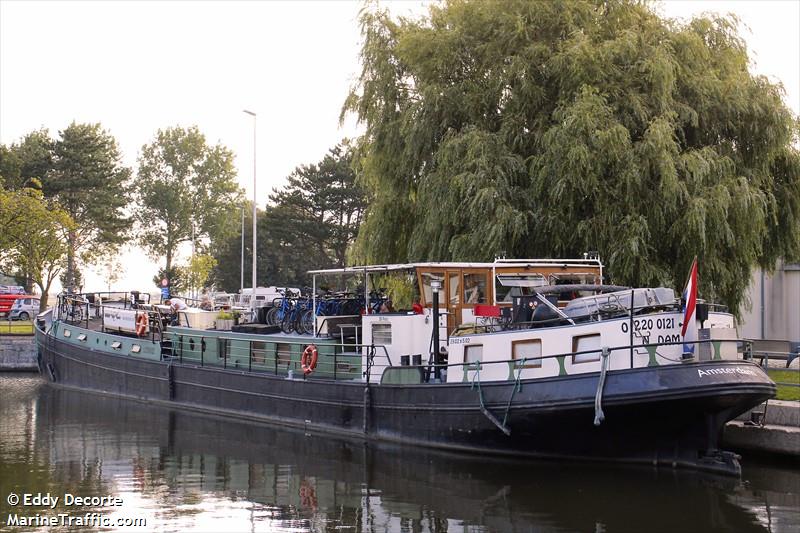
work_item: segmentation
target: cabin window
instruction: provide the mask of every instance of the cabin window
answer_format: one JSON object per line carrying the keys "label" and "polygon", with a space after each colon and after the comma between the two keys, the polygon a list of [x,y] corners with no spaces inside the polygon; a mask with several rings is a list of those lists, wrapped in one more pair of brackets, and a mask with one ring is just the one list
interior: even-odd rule
{"label": "cabin window", "polygon": [[141,346],[137,344],[133,344],[130,351],[132,352],[130,353],[140,353],[141,351]]}
{"label": "cabin window", "polygon": [[251,347],[251,353],[252,363],[259,364],[265,364],[266,360],[266,342],[254,341],[250,343]]}
{"label": "cabin window", "polygon": [[112,343],[111,346],[113,349],[118,350],[122,347],[122,343],[118,341],[116,341]]}
{"label": "cabin window", "polygon": [[284,343],[277,343],[276,346],[276,352],[277,364],[280,366],[284,366],[289,367],[291,363],[291,345]]}
{"label": "cabin window", "polygon": [[540,339],[533,340],[512,341],[512,358],[515,360],[519,360],[526,359],[525,363],[521,368],[541,368],[542,364],[541,356],[542,354],[542,344]]}
{"label": "cabin window", "polygon": [[547,279],[540,274],[512,274],[499,274],[496,279],[495,288],[496,302],[511,303],[515,297],[532,294],[532,288],[547,285],[548,283]]}
{"label": "cabin window", "polygon": [[77,340],[85,342],[87,338],[87,335],[85,334],[80,334],[77,338]]}
{"label": "cabin window", "polygon": [[[421,273],[422,283],[422,290],[425,303],[428,304],[432,303],[433,298],[433,294],[431,286],[431,281],[435,280],[440,282],[442,287],[444,287],[444,276],[440,273]],[[440,305],[443,304],[440,300]]]}
{"label": "cabin window", "polygon": [[72,337],[71,336],[71,331],[67,329],[66,328],[63,332],[63,336],[66,338]]}
{"label": "cabin window", "polygon": [[487,302],[487,282],[485,273],[464,273],[464,302],[467,304],[483,304]]}
{"label": "cabin window", "polygon": [[376,323],[372,325],[372,342],[375,344],[388,345],[392,345],[392,337],[391,324],[383,323]]}
{"label": "cabin window", "polygon": [[449,304],[452,305],[458,305],[461,303],[460,278],[460,273],[450,273],[449,276],[448,294]]}
{"label": "cabin window", "polygon": [[598,350],[588,353],[573,355],[572,360],[573,363],[595,362],[600,360],[601,354],[600,350],[601,346],[601,334],[592,334],[594,335],[574,336],[572,346],[573,352],[581,352],[596,349]]}
{"label": "cabin window", "polygon": [[466,345],[464,348],[464,355],[465,363],[482,362],[483,347],[482,345]]}

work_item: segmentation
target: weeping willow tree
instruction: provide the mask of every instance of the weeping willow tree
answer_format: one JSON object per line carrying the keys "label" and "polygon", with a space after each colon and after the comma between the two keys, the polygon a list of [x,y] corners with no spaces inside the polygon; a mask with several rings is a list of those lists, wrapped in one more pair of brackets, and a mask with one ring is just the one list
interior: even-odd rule
{"label": "weeping willow tree", "polygon": [[382,262],[413,260],[490,260],[501,250],[518,257],[569,257],[591,249],[600,251],[616,283],[682,286],[693,256],[701,260],[701,292],[739,309],[753,266],[772,268],[777,258],[800,259],[800,155],[798,151],[798,121],[782,102],[783,87],[748,72],[748,54],[734,17],[704,17],[685,23],[659,18],[649,4],[629,1],[508,1],[452,0],[433,6],[422,19],[393,19],[376,4],[362,10],[362,73],[343,107],[342,116],[353,113],[366,128],[357,150],[358,175],[373,196],[354,251],[360,260]]}

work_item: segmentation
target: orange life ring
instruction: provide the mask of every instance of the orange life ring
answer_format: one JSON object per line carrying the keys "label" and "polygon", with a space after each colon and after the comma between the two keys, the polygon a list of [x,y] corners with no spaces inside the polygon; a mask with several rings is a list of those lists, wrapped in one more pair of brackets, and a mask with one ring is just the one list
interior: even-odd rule
{"label": "orange life ring", "polygon": [[148,327],[148,318],[147,313],[137,314],[136,323],[136,332],[138,336],[142,337],[146,335]]}
{"label": "orange life ring", "polygon": [[318,350],[314,344],[309,344],[305,349],[302,354],[301,361],[301,367],[305,375],[307,375],[314,371],[317,365],[318,359]]}

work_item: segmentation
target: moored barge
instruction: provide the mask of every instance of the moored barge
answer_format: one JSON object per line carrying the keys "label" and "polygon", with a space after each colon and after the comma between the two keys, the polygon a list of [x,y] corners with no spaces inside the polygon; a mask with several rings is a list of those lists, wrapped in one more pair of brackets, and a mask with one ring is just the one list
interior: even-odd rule
{"label": "moored barge", "polygon": [[[746,345],[737,340],[732,315],[701,302],[693,322],[699,338],[686,344],[683,305],[670,288],[632,289],[603,285],[602,264],[597,260],[520,260],[489,263],[421,263],[373,266],[312,272],[317,279],[357,274],[364,276],[364,314],[317,314],[323,308],[315,290],[311,301],[313,333],[280,332],[268,326],[244,326],[232,331],[214,328],[214,312],[186,311],[175,326],[168,323],[164,308],[135,301],[122,307],[93,305],[66,295],[57,307],[37,318],[38,363],[43,374],[56,384],[322,432],[485,454],[619,461],[690,468],[739,475],[738,457],[720,449],[723,424],[775,394],[775,384],[748,356]],[[414,287],[416,300],[410,310],[381,313],[370,301],[369,282],[399,275]]]}

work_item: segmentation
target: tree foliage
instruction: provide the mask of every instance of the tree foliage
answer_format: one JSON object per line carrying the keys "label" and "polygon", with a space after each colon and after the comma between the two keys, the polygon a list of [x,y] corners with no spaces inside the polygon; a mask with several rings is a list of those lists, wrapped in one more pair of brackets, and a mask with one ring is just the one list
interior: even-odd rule
{"label": "tree foliage", "polygon": [[347,248],[356,238],[366,204],[366,197],[363,189],[355,183],[355,177],[351,167],[352,156],[349,144],[345,142],[331,149],[319,163],[299,166],[287,179],[287,185],[270,195],[271,208],[266,214],[276,225],[281,221],[279,234],[285,245],[301,248],[307,262],[320,268],[345,266]]}
{"label": "tree foliage", "polygon": [[616,282],[638,285],[682,284],[694,255],[700,256],[703,292],[738,309],[754,265],[771,268],[778,257],[800,259],[800,156],[797,149],[798,123],[782,101],[783,88],[748,72],[748,54],[734,18],[704,17],[685,23],[658,18],[647,4],[623,0],[551,1],[547,2],[451,0],[431,7],[427,18],[393,20],[381,8],[369,7],[362,12],[362,72],[342,111],[355,114],[366,127],[357,155],[360,179],[374,196],[358,239],[358,252],[367,261],[440,260],[489,260],[501,249],[514,256],[574,256],[588,250],[600,250]]}
{"label": "tree foliage", "polygon": [[[13,142],[10,146],[0,145],[0,175],[3,179],[6,188],[10,190],[16,190],[26,187],[41,188],[41,183],[53,167],[53,156],[54,142],[45,128],[30,133],[24,137],[19,144]],[[38,179],[38,184],[32,182]]]}
{"label": "tree foliage", "polygon": [[68,249],[67,238],[69,232],[74,230],[74,223],[66,211],[53,201],[45,198],[39,190],[31,188],[8,191],[0,186],[0,226],[3,230],[0,234],[0,269],[7,268],[19,269],[39,287],[42,296],[40,309],[45,310],[51,284],[61,271],[64,265]]}
{"label": "tree foliage", "polygon": [[213,269],[217,263],[216,259],[211,255],[204,253],[196,253],[189,259],[188,263],[184,268],[186,275],[186,280],[190,288],[194,290],[208,287],[207,282]]}
{"label": "tree foliage", "polygon": [[167,270],[163,267],[159,269],[156,275],[152,278],[155,286],[161,288],[163,279],[167,279],[169,283],[169,290],[171,295],[176,295],[183,294],[188,287],[186,280],[187,278],[187,274],[185,268],[180,266],[173,266],[171,269]]}
{"label": "tree foliage", "polygon": [[[259,212],[257,224],[258,240],[258,263],[257,282],[262,285],[288,285],[301,286],[310,283],[306,272],[311,269],[340,267],[345,265],[348,250],[356,237],[368,201],[363,188],[356,184],[352,166],[352,155],[350,145],[345,141],[330,150],[319,163],[298,166],[288,178],[285,186],[272,192],[265,212]],[[241,230],[214,251],[219,264],[215,270],[215,279],[220,286],[230,291],[238,290],[240,284]],[[252,280],[252,205],[246,210],[245,237],[245,280]]]}
{"label": "tree foliage", "polygon": [[209,146],[203,134],[195,127],[188,128],[175,127],[158,131],[153,142],[143,147],[140,155],[135,190],[140,208],[136,214],[139,243],[155,258],[165,257],[165,270],[170,272],[180,244],[196,239],[222,240],[235,230],[241,194],[237,184],[233,153],[222,145]]}
{"label": "tree foliage", "polygon": [[112,251],[125,241],[129,221],[123,212],[128,204],[128,190],[130,170],[121,163],[121,157],[115,138],[98,124],[78,124],[74,122],[60,133],[60,137],[53,144],[52,166],[43,177],[43,189],[45,196],[54,197],[75,223],[68,235],[67,270],[65,281],[65,289],[76,286],[75,274],[79,260],[86,263]]}

